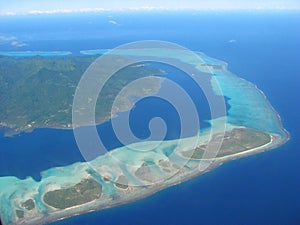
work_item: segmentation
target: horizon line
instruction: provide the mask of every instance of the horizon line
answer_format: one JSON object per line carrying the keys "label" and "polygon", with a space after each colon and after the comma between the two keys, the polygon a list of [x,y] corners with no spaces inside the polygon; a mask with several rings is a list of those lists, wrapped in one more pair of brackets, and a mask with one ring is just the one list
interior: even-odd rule
{"label": "horizon line", "polygon": [[286,8],[282,7],[274,8],[259,8],[261,7],[253,8],[214,8],[192,9],[187,8],[185,9],[176,8],[154,7],[129,7],[131,8],[117,9],[95,8],[68,9],[64,9],[42,10],[32,10],[25,12],[0,12],[0,16],[16,16],[35,15],[39,15],[66,14],[70,14],[75,13],[79,14],[90,13],[94,13],[117,12],[146,12],[144,11],[151,12],[159,11],[172,12],[208,12],[217,11],[221,12],[226,11],[253,11],[251,12],[260,11],[300,11],[300,8]]}

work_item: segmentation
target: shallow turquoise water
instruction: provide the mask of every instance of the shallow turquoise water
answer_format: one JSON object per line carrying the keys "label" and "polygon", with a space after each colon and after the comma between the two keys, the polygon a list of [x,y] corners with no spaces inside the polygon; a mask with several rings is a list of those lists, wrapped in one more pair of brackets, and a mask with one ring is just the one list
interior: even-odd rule
{"label": "shallow turquoise water", "polygon": [[[293,27],[300,18],[293,14],[241,15],[235,14],[230,16],[226,14],[216,15],[206,14],[201,16],[196,22],[202,29],[206,28],[206,33],[194,32],[194,26],[188,27],[193,35],[187,40],[180,34],[170,37],[162,29],[151,37],[159,37],[169,40],[177,40],[181,43],[196,50],[201,50],[211,56],[225,60],[229,63],[229,69],[235,73],[257,84],[265,93],[272,104],[282,117],[285,127],[291,132],[292,138],[290,142],[276,150],[229,163],[208,174],[182,184],[135,203],[96,213],[85,215],[55,224],[98,224],[100,220],[102,224],[136,223],[141,224],[164,224],[170,221],[174,224],[194,224],[199,218],[199,211],[201,211],[201,222],[209,224],[297,224],[300,220],[298,215],[299,207],[299,151],[297,151],[299,144],[299,108],[298,104],[299,90],[297,86],[299,79],[299,68],[295,67],[299,54],[299,32]],[[184,25],[187,21],[194,21],[194,17],[186,16],[182,21]],[[143,37],[131,34],[127,39],[134,40]],[[237,42],[233,44],[226,42],[233,37]],[[164,22],[170,25],[172,15]],[[215,32],[220,35],[211,37]],[[252,121],[257,126],[261,125],[255,121]],[[64,43],[57,39],[57,43]],[[175,28],[172,35],[176,34]],[[156,25],[152,25],[154,30]],[[157,216],[153,217],[154,212]]]}

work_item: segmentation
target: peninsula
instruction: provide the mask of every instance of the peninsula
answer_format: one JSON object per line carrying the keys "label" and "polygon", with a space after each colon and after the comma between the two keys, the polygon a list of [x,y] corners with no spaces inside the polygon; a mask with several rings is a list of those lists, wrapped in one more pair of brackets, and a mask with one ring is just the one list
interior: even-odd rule
{"label": "peninsula", "polygon": [[[78,83],[83,73],[88,67],[98,56],[46,56],[35,56],[27,57],[4,56],[0,57],[0,87],[1,91],[0,96],[0,126],[7,128],[7,134],[13,134],[36,128],[48,127],[70,129],[72,128],[72,107],[73,97]],[[160,75],[164,72],[160,69],[148,67],[142,63],[141,66],[133,65],[123,69],[117,73],[108,81],[101,94],[101,101],[98,101],[96,107],[96,122],[99,123],[106,121],[111,117],[111,108],[114,99],[123,86],[138,78],[152,76]],[[123,101],[122,108],[116,109],[115,113],[128,110],[131,108],[129,97],[142,95],[146,93],[154,93],[160,88],[160,82],[148,80],[147,88],[140,92],[130,93],[122,98]]]}

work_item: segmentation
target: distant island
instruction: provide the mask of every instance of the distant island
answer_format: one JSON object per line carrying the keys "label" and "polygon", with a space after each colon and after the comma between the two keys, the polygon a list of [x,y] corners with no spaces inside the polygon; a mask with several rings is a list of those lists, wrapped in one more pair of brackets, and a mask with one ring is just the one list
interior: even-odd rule
{"label": "distant island", "polygon": [[[204,62],[199,64],[189,58],[182,57],[182,52],[175,50],[163,57],[169,57],[189,63],[203,73],[210,72],[215,77],[222,89],[222,95],[227,97],[230,105],[226,116],[219,118],[213,118],[209,123],[218,124],[221,120],[226,123],[225,131],[208,128],[203,130],[193,137],[163,141],[155,148],[150,151],[139,151],[133,150],[155,145],[156,141],[141,142],[135,143],[112,150],[88,162],[79,162],[68,166],[53,168],[42,172],[40,181],[36,181],[29,177],[23,180],[13,177],[0,177],[0,215],[5,225],[20,224],[43,224],[84,213],[111,207],[143,198],[168,187],[182,182],[210,171],[228,161],[269,150],[284,144],[289,138],[288,132],[283,128],[279,116],[267,100],[266,96],[254,85],[247,81],[236,76],[227,70],[227,64],[218,60],[208,57],[202,53],[197,53]],[[82,56],[44,57],[16,58],[4,56],[0,58],[1,112],[1,125],[9,127],[17,132],[40,127],[51,127],[72,128],[70,114],[73,94],[81,75],[90,63],[95,59],[95,55]],[[164,73],[158,68],[153,68],[142,65],[138,66],[134,65],[118,72],[116,80],[111,80],[104,91],[105,102],[96,107],[96,119],[98,123],[109,118],[113,99],[120,89],[129,82],[139,77],[158,75]],[[132,108],[127,97],[142,95],[146,93],[154,93],[160,89],[160,83],[150,83],[142,93],[129,93],[124,98],[124,108],[117,110],[124,111]],[[220,148],[216,155],[210,156],[211,148]],[[163,54],[160,49],[154,49],[153,54]],[[142,49],[137,54],[150,54]],[[124,55],[137,53],[125,51]],[[211,80],[211,87],[215,84]]]}

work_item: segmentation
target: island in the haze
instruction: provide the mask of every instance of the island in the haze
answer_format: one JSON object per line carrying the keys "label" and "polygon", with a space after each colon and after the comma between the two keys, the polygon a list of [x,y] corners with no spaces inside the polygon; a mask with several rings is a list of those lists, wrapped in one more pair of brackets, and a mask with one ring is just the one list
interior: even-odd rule
{"label": "island in the haze", "polygon": [[[215,118],[208,122],[216,124],[221,121],[225,121],[226,125],[224,132],[220,129],[205,129],[195,136],[178,140],[164,140],[155,148],[149,151],[135,151],[144,147],[156,145],[156,141],[140,142],[115,149],[88,162],[80,162],[67,166],[50,169],[42,172],[40,181],[36,181],[29,177],[23,180],[13,177],[0,177],[0,215],[5,225],[20,224],[42,224],[79,214],[111,207],[133,201],[212,170],[227,161],[261,152],[278,147],[287,141],[289,137],[288,133],[282,126],[279,116],[269,103],[264,95],[255,85],[236,76],[228,71],[225,63],[208,57],[200,52],[203,63],[196,63],[190,58],[182,58],[180,52],[168,53],[168,56],[191,64],[200,71],[204,73],[208,71],[214,75],[222,89],[223,95],[229,98],[230,107],[225,118]],[[0,95],[4,99],[1,111],[2,124],[16,130],[25,130],[30,123],[32,127],[42,127],[46,126],[65,127],[70,121],[70,106],[73,93],[81,74],[96,56],[89,55],[78,57],[73,56],[53,58],[34,57],[30,58],[14,58],[4,57],[0,58],[1,74],[0,79],[6,82],[0,82],[2,89],[9,92]],[[132,66],[119,72],[126,75],[120,80],[112,80],[104,94],[111,101],[123,85],[131,80],[143,76],[150,76],[162,73],[159,69],[140,66]],[[107,120],[109,103],[98,108],[98,121]],[[144,91],[150,93],[155,93],[161,85],[155,82],[149,84],[149,89]],[[24,79],[16,75],[27,67]],[[219,148],[217,154],[209,155],[211,148]],[[44,103],[40,102],[38,94],[49,101]],[[13,82],[8,82],[9,76],[8,68],[11,72]],[[129,102],[125,104],[124,111],[131,107]],[[142,95],[146,93],[130,93],[130,95]],[[49,92],[54,94],[54,99],[48,96]],[[37,97],[31,99],[28,95]],[[14,101],[12,96],[18,96]],[[101,107],[105,110],[100,112]]]}

